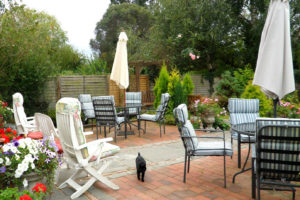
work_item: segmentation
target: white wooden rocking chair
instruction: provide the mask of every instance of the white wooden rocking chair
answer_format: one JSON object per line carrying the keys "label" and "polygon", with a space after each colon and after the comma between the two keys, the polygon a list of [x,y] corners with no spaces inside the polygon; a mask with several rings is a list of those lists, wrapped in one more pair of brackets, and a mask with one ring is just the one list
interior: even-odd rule
{"label": "white wooden rocking chair", "polygon": [[[76,98],[61,98],[56,105],[56,112],[57,126],[61,140],[64,153],[66,156],[65,160],[70,168],[74,169],[75,171],[68,179],[59,186],[61,189],[69,185],[76,190],[71,196],[71,200],[80,196],[93,185],[96,181],[100,181],[109,187],[115,190],[120,188],[102,175],[103,171],[107,168],[112,161],[118,157],[114,156],[110,156],[121,150],[118,146],[106,143],[113,140],[110,138],[100,139],[87,143],[83,132],[83,128],[80,116],[81,112],[80,103]],[[74,180],[80,176],[81,172],[84,172],[91,177],[85,184],[81,185]]]}

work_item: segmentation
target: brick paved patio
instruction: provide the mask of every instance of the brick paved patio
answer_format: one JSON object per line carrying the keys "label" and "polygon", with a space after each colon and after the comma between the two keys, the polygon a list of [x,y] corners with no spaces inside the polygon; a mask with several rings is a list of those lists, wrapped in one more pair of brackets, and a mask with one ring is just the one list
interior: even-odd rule
{"label": "brick paved patio", "polygon": [[[97,192],[86,192],[84,195],[90,199],[175,199],[213,199],[217,200],[226,199],[230,200],[239,199],[251,199],[251,170],[238,176],[234,185],[232,181],[233,174],[239,171],[237,167],[236,153],[233,158],[227,157],[227,189],[223,188],[223,157],[197,157],[191,161],[191,167],[190,172],[187,176],[187,181],[183,184],[183,163],[174,164],[167,166],[151,170],[147,170],[145,178],[145,182],[138,181],[135,174],[128,175],[113,179],[113,182],[120,186],[120,190],[114,191],[110,189],[98,182],[94,186],[99,189]],[[125,141],[124,137],[119,136],[116,143],[122,148],[137,146],[159,142],[179,139],[179,134],[176,126],[167,126],[165,135],[159,138],[159,126],[154,123],[147,123],[147,134],[141,134],[140,138],[138,134],[129,136]],[[292,192],[262,191],[262,199],[278,200],[281,199],[292,199]],[[242,152],[243,154],[242,158],[246,158],[247,148],[243,148]],[[300,199],[300,191],[298,190],[296,194],[296,199]],[[95,139],[95,135],[89,136],[89,140]],[[250,166],[250,162],[247,164]],[[133,129],[137,132],[135,128]]]}

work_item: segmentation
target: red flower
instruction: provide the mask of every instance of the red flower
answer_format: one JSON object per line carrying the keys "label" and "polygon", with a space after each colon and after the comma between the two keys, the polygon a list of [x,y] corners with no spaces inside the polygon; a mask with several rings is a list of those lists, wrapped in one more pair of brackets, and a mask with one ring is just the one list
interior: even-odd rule
{"label": "red flower", "polygon": [[23,138],[24,137],[18,136],[16,139],[18,140]]}
{"label": "red flower", "polygon": [[46,190],[47,189],[44,184],[40,183],[36,183],[36,184],[32,189],[33,192],[38,192],[42,191],[44,194]]}
{"label": "red flower", "polygon": [[25,194],[22,196],[20,196],[19,200],[32,200],[32,199],[29,195]]}
{"label": "red flower", "polygon": [[4,134],[4,129],[0,129],[0,134]]}
{"label": "red flower", "polygon": [[11,132],[12,131],[11,128],[7,128],[5,132]]}
{"label": "red flower", "polygon": [[16,130],[13,130],[12,133],[14,136],[17,134]]}

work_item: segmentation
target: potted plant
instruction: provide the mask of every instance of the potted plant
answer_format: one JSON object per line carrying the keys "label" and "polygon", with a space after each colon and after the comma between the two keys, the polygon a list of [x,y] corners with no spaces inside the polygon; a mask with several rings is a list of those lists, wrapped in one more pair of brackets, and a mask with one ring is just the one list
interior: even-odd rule
{"label": "potted plant", "polygon": [[204,97],[200,102],[198,101],[196,102],[195,100],[195,105],[197,102],[198,108],[198,112],[200,113],[202,121],[205,123],[208,129],[212,129],[212,127],[215,121],[215,117],[218,112],[219,114],[220,108],[220,107],[217,102],[218,102],[218,99],[216,98],[212,98]]}
{"label": "potted plant", "polygon": [[16,137],[16,132],[11,130],[9,127],[5,130],[0,128],[0,136],[5,139],[4,143],[0,148],[0,190],[8,186],[17,187],[26,187],[31,180],[42,180],[45,176],[45,180],[50,191],[52,186],[54,183],[54,179],[55,171],[58,166],[59,162],[56,152],[57,148],[55,144],[52,140],[45,139],[41,140],[35,140],[28,138]]}

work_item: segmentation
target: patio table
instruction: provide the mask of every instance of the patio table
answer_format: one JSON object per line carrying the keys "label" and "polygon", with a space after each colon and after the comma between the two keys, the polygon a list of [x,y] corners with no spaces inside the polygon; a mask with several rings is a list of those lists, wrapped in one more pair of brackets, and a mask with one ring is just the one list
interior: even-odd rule
{"label": "patio table", "polygon": [[[125,135],[125,139],[127,139],[127,135],[134,135],[134,132],[132,131],[127,131],[127,124],[135,125],[131,123],[130,118],[129,109],[132,108],[136,108],[137,112],[136,116],[137,115],[140,115],[141,108],[146,106],[138,103],[128,103],[130,104],[126,104],[126,106],[118,107],[118,109],[120,109],[124,111],[123,115],[124,115],[125,120],[124,125],[125,123],[125,131],[121,131],[120,130],[119,135]],[[139,132],[139,137],[140,135],[140,121],[141,120],[137,119],[138,125],[137,125]]]}
{"label": "patio table", "polygon": [[232,126],[232,130],[233,130],[237,132],[239,137],[242,135],[240,134],[246,135],[248,136],[249,144],[248,142],[249,146],[247,156],[244,164],[241,170],[241,171],[238,172],[234,174],[232,182],[235,183],[235,178],[236,176],[252,169],[252,167],[245,169],[247,163],[249,158],[251,148],[250,137],[251,136],[255,136],[256,127],[256,123],[254,122],[250,122],[252,123],[245,123],[237,124]]}

